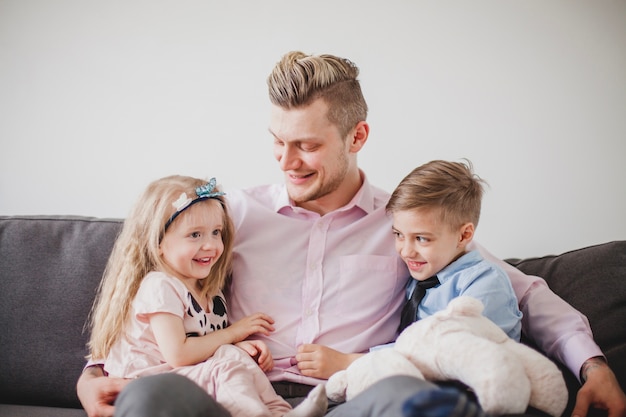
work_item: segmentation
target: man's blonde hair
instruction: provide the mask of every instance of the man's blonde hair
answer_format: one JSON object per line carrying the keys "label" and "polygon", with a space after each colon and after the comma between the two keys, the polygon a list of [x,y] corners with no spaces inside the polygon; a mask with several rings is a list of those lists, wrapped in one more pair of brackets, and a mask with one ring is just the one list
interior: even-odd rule
{"label": "man's blonde hair", "polygon": [[284,55],[274,68],[267,80],[270,100],[273,104],[285,109],[290,109],[306,106],[321,97],[329,106],[328,119],[338,127],[343,138],[360,122],[366,120],[368,108],[362,93],[358,78],[359,70],[354,63],[347,59],[327,54],[317,55],[307,55],[298,51],[293,51]]}

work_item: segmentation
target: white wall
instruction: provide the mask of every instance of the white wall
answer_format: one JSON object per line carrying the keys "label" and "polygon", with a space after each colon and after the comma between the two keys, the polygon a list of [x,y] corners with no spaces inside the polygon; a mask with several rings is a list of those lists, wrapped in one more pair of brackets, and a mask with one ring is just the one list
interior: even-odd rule
{"label": "white wall", "polygon": [[390,190],[414,167],[433,158],[471,158],[478,173],[490,182],[477,239],[500,257],[553,254],[609,240],[626,239],[626,164],[626,1],[399,1],[188,1],[0,0],[0,214],[72,214],[123,218],[138,194],[150,180],[174,173],[205,177],[216,176],[226,189],[283,180],[271,154],[271,138],[267,132],[268,106],[265,78],[280,55],[295,48],[308,53],[333,53],[351,58],[361,69],[361,82],[370,107],[371,137],[359,160],[372,182]]}

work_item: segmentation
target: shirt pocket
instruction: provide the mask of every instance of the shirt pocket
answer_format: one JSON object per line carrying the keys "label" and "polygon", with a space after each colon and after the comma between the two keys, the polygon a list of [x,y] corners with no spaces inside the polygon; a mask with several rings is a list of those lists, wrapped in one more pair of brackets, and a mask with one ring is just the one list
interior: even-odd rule
{"label": "shirt pocket", "polygon": [[406,282],[406,277],[402,277],[397,256],[370,255],[350,255],[341,257],[340,264],[339,304],[338,309],[341,314],[357,320],[369,321],[378,319],[383,316],[392,308],[397,305],[398,300],[404,297],[404,290]]}

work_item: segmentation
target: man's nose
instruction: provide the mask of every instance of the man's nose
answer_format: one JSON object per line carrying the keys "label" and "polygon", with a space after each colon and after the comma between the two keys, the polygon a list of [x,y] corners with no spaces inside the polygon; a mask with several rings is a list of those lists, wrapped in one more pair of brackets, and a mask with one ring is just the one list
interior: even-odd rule
{"label": "man's nose", "polygon": [[294,149],[286,145],[282,150],[282,152],[279,157],[279,162],[281,170],[286,171],[295,169],[299,167],[300,162],[297,150]]}

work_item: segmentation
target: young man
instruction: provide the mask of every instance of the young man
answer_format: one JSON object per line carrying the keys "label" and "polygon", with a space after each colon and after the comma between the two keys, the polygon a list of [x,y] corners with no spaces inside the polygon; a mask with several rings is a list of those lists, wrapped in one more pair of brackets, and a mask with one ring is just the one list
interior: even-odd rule
{"label": "young man", "polygon": [[[264,339],[275,358],[275,368],[269,375],[279,393],[286,397],[304,397],[310,385],[318,383],[346,366],[371,347],[394,340],[404,296],[404,290],[409,274],[394,248],[390,220],[384,212],[389,193],[372,186],[357,164],[357,155],[368,139],[367,108],[357,78],[359,69],[348,60],[329,55],[311,56],[292,51],[282,58],[267,80],[272,104],[269,131],[274,140],[274,154],[285,177],[285,184],[264,186],[241,191],[227,191],[236,231],[230,299],[232,318],[237,319],[253,311],[263,311],[274,318],[276,331]],[[613,417],[624,414],[626,399],[593,339],[586,319],[550,291],[542,279],[528,276],[498,260],[474,244],[486,258],[498,263],[509,275],[525,316],[524,328],[548,354],[562,360],[586,381],[580,392],[576,413],[583,417],[591,404],[611,410]],[[153,408],[161,410],[162,415],[226,415],[208,396],[196,395],[188,384],[177,385],[168,378],[138,380],[125,389],[126,381],[103,378],[100,368],[90,366],[82,375],[77,384],[78,397],[90,416],[112,415],[111,402],[122,392],[116,404],[116,415],[149,415]],[[416,391],[428,391],[433,385],[413,378],[393,378],[381,382],[351,401],[330,409],[328,416],[403,416],[402,405]]]}

